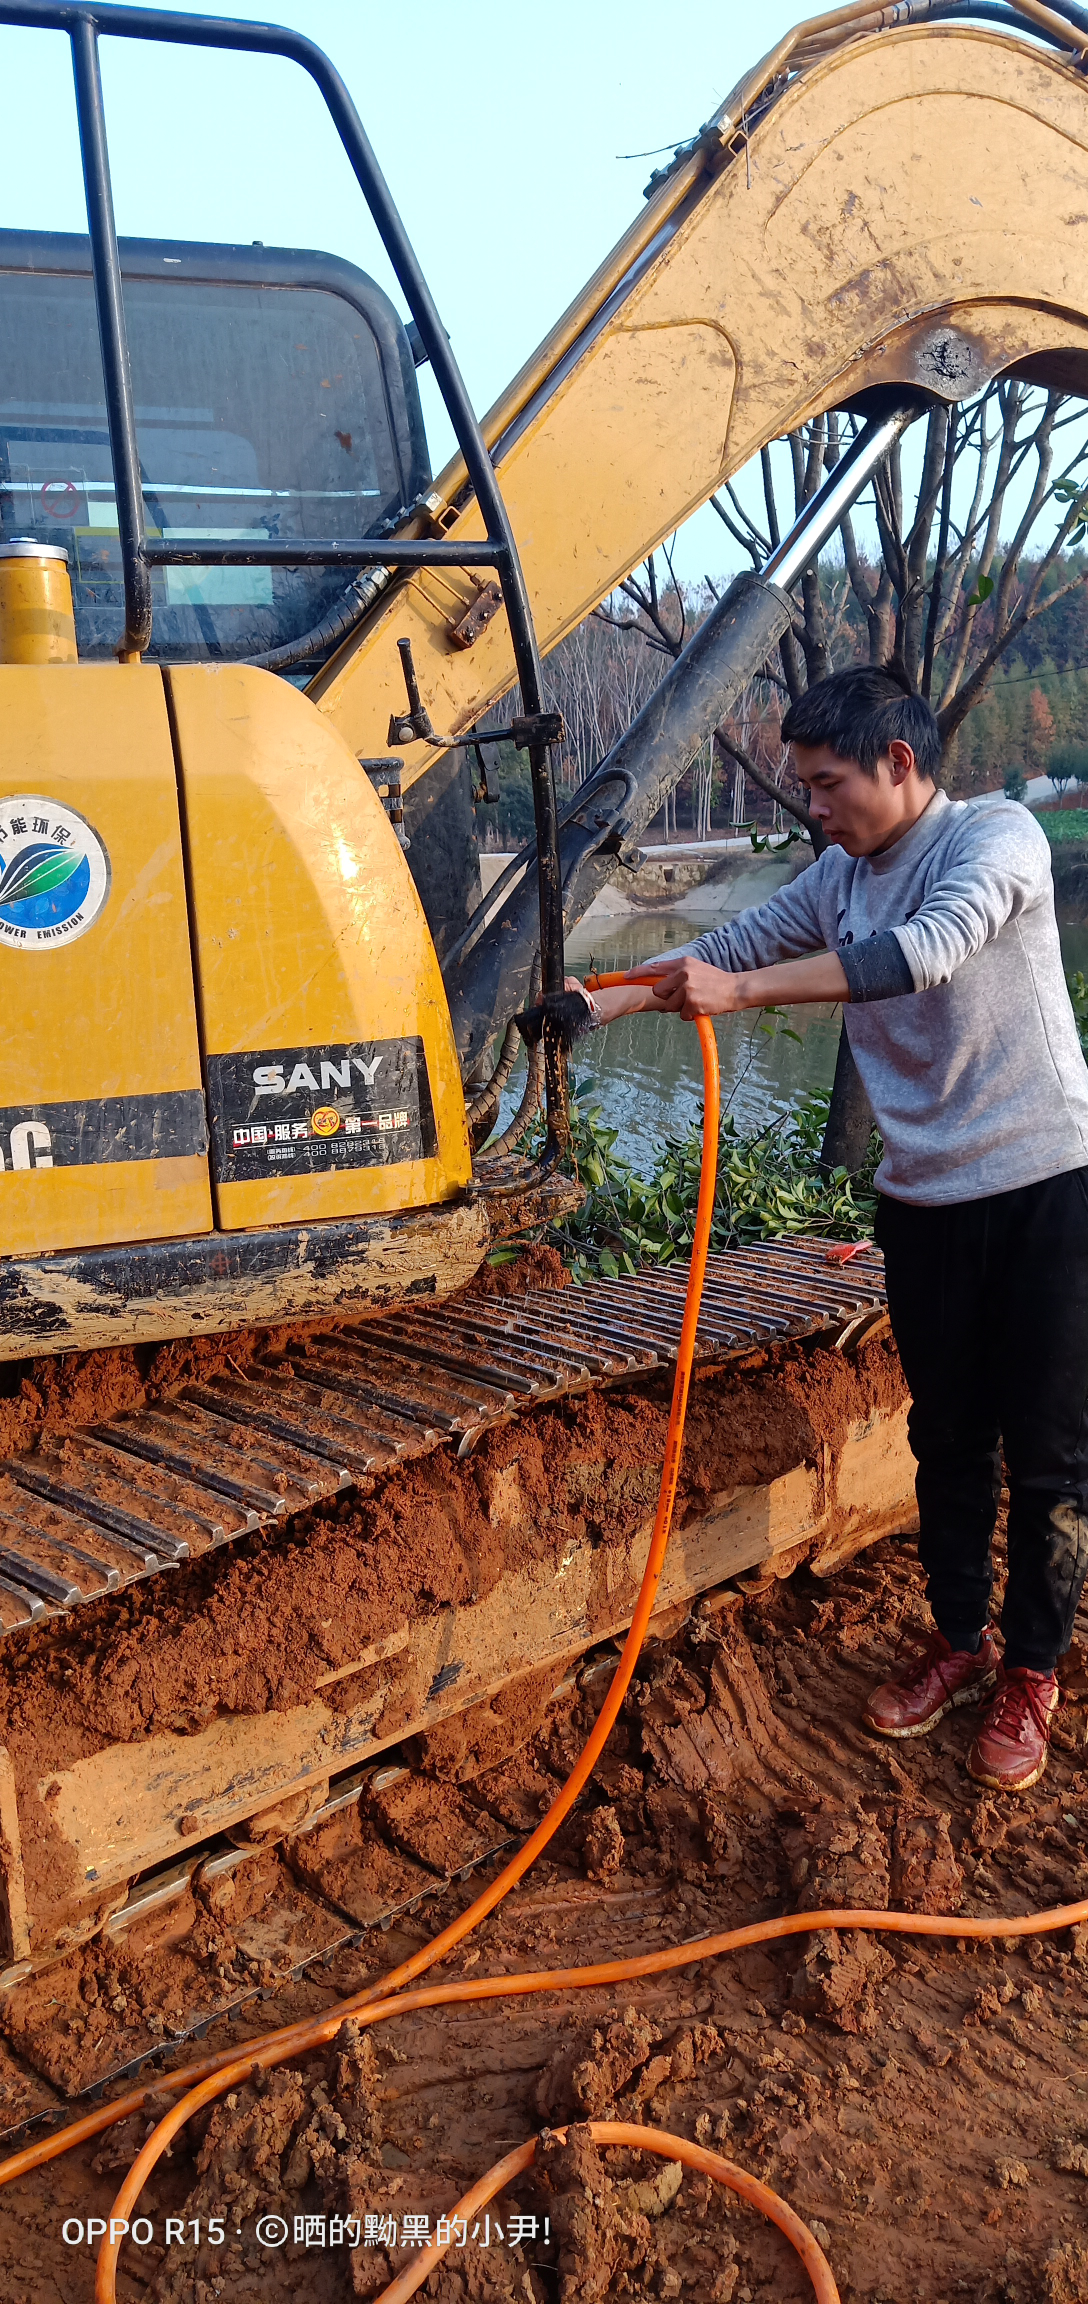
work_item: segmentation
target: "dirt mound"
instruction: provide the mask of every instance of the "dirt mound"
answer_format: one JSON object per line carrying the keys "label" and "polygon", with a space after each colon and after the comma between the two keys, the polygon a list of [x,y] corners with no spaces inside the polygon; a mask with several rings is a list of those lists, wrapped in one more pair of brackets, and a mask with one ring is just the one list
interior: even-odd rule
{"label": "dirt mound", "polygon": [[571,2118],[640,2120],[661,2089],[669,2082],[690,2081],[696,2069],[725,2052],[725,2043],[711,2024],[678,2032],[669,2040],[633,2006],[627,2008],[620,2022],[602,2030],[594,2028],[584,2040],[558,2052],[543,2072],[536,2091],[536,2106],[544,2122],[560,2126]]}
{"label": "dirt mound", "polygon": [[1088,2246],[1079,2242],[1069,2242],[1055,2248],[1047,2258],[1045,2266],[1045,2304],[1088,2304]]}
{"label": "dirt mound", "polygon": [[[197,2180],[186,2198],[183,2225],[205,2230],[212,2217],[233,2233],[270,2216],[283,2222],[290,2234],[303,2196],[320,2199],[326,2236],[330,2222],[361,2231],[377,2197],[390,2191],[382,2160],[383,2128],[377,2101],[382,2069],[373,2039],[348,2021],[343,2024],[328,2054],[302,2068],[257,2072],[252,2083],[235,2090],[210,2111],[195,2157]],[[152,2292],[161,2304],[201,2304],[213,2281],[226,2283],[232,2298],[263,2298],[268,2288],[268,2254],[255,2237],[249,2246],[173,2245],[164,2259]],[[351,2252],[355,2296],[375,2294],[390,2278],[390,2255],[375,2247]]]}
{"label": "dirt mound", "polygon": [[661,2216],[680,2190],[680,2169],[655,2166],[651,2155],[632,2153],[602,2155],[594,2144],[587,2125],[574,2124],[562,2140],[548,2131],[541,2139],[532,2173],[531,2194],[550,2224],[560,2304],[596,2304],[596,2300],[623,2292],[634,2296],[663,2293],[659,2277],[669,2275],[666,2254],[656,2245],[651,2218]]}
{"label": "dirt mound", "polygon": [[449,1302],[458,1303],[520,1296],[534,1289],[570,1287],[571,1279],[558,1250],[542,1242],[529,1242],[513,1250],[498,1250],[498,1261],[489,1260],[482,1264],[469,1283]]}

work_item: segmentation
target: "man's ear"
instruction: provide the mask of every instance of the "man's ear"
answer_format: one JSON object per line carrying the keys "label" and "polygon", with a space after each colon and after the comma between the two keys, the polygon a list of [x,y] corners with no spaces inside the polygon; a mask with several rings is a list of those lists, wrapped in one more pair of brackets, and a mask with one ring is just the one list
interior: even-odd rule
{"label": "man's ear", "polygon": [[891,780],[894,786],[901,786],[916,766],[915,756],[912,746],[904,740],[894,739],[888,744],[887,755],[890,761]]}

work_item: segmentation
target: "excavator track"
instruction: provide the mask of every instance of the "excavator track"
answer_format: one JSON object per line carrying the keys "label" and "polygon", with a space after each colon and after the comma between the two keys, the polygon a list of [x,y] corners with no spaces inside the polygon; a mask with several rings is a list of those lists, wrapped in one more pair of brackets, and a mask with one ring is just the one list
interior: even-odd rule
{"label": "excavator track", "polygon": [[[405,1875],[399,1888],[363,1918],[322,1893],[315,1879],[305,1877],[304,1841],[347,1810],[356,1808],[371,1787],[382,1793],[411,1774],[403,1764],[387,1763],[379,1770],[355,1771],[332,1788],[329,1799],[290,1844],[300,1863],[291,1909],[273,1903],[251,1931],[252,1947],[245,1972],[237,1983],[186,2008],[164,2038],[146,2037],[133,2053],[98,2069],[81,2085],[61,2091],[33,2068],[23,2067],[32,2102],[13,2123],[0,2117],[0,2147],[7,2151],[37,2128],[66,2120],[73,2105],[97,2102],[107,2090],[133,2081],[206,2037],[213,2025],[244,2019],[280,1990],[330,1966],[339,1955],[358,1950],[375,1931],[382,1933],[417,1914],[425,1904],[509,1854],[525,1836],[487,1818],[490,1828],[462,1864],[444,1874],[430,1874],[388,1845],[388,1859]],[[103,1943],[119,1948],[184,1903],[199,1872],[202,1899],[212,1901],[266,1850],[233,1846],[221,1838],[191,1852],[183,1866],[165,1868],[135,1885],[128,1901],[104,1928]],[[0,1995],[8,1996],[26,1982],[29,1962],[0,1977]],[[277,1937],[274,1982],[262,1952]]]}
{"label": "excavator track", "polygon": [[[278,1524],[399,1464],[445,1446],[465,1456],[489,1429],[564,1396],[641,1379],[676,1359],[687,1269],[676,1264],[667,1271],[507,1299],[405,1309],[268,1353],[248,1370],[188,1385],[170,1401],[68,1434],[62,1441],[0,1464],[0,1626],[5,1636],[172,1569],[252,1531]],[[870,1245],[849,1256],[816,1240],[789,1240],[711,1257],[698,1335],[697,1362],[718,1363],[762,1345],[832,1330],[861,1329],[884,1312],[883,1259]]]}
{"label": "excavator track", "polygon": [[[395,1314],[270,1352],[250,1373],[191,1386],[154,1410],[121,1416],[0,1469],[0,1539],[11,1632],[50,1613],[62,1620],[89,1598],[163,1572],[254,1528],[283,1526],[291,1515],[430,1450],[466,1452],[490,1429],[545,1403],[603,1386],[630,1387],[674,1360],[683,1310],[685,1270],[661,1274]],[[492,1774],[473,1784],[443,1787],[418,1772],[412,1743],[334,1771],[315,1810],[269,1818],[257,1838],[213,1825],[193,1838],[179,1858],[133,1867],[126,1892],[97,1925],[103,1953],[185,1935],[197,1909],[222,1918],[242,1956],[229,1974],[192,1973],[164,2030],[130,2014],[112,2055],[54,2069],[49,2017],[38,2049],[20,2053],[20,2006],[43,1990],[66,1937],[36,1932],[34,1957],[17,1958],[0,1975],[12,2049],[3,2142],[153,2065],[287,1985],[359,1948],[517,1845],[557,1789],[545,1772],[525,1787]],[[696,1357],[707,1368],[793,1338],[852,1343],[884,1319],[883,1263],[878,1251],[799,1239],[720,1255],[710,1261]],[[589,1627],[579,1655],[560,1663],[550,1704],[614,1668],[617,1645]],[[250,1912],[252,1865],[274,1854],[279,1869]]]}
{"label": "excavator track", "polygon": [[[13,2056],[0,2099],[12,2097],[11,2074],[18,2073],[18,2117],[0,2115],[0,2146],[7,2152],[35,2130],[67,2120],[74,2106],[96,2102],[108,2091],[135,2081],[206,2038],[213,2026],[254,2016],[262,2003],[420,1913],[423,1906],[509,1856],[538,1821],[519,1796],[496,1794],[489,1781],[455,1790],[420,1775],[396,1753],[382,1755],[379,1764],[352,1769],[331,1785],[328,1798],[299,1828],[259,1845],[238,1845],[221,1835],[134,1883],[125,1904],[107,1920],[100,1938],[104,1951],[145,1950],[157,1932],[169,1939],[196,1891],[201,1907],[213,1916],[228,1908],[243,1871],[272,1854],[281,1858],[290,1886],[273,1892],[250,1921],[232,1929],[244,1957],[238,1981],[197,1993],[161,2038],[145,2026],[131,2053],[97,2064],[75,2085],[57,2086],[26,2056]],[[614,1672],[619,1646],[608,1642],[590,1651],[555,1685],[552,1706]],[[36,1974],[55,1966],[54,1960],[21,1963],[0,1974],[0,2011]],[[442,1803],[443,1855],[436,1858],[428,1809]],[[416,1803],[414,1829],[398,1828],[397,1801]],[[383,1880],[384,1893],[368,1893],[365,1880]],[[344,1863],[342,1848],[352,1846],[357,1861]],[[543,1776],[540,1781],[553,1794],[559,1783]]]}

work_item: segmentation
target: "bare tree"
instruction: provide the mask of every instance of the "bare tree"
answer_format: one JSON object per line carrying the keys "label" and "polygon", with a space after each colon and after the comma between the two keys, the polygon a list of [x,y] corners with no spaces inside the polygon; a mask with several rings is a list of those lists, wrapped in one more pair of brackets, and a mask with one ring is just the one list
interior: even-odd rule
{"label": "bare tree", "polygon": [[[840,559],[807,569],[795,590],[795,616],[772,660],[718,734],[718,751],[742,765],[750,782],[810,829],[807,813],[778,756],[772,763],[746,732],[753,696],[759,696],[755,719],[772,727],[775,701],[795,700],[838,663],[898,659],[936,711],[946,751],[946,773],[954,783],[956,734],[1025,630],[1088,580],[1088,565],[1066,556],[1088,533],[1088,443],[1083,402],[1006,378],[959,408],[934,407],[925,420],[920,467],[909,484],[903,443],[897,443],[863,504],[839,524]],[[651,557],[548,658],[549,687],[570,732],[564,773],[574,785],[602,758],[684,646],[718,589],[708,578],[703,599],[675,578],[673,540]],[[833,411],[788,437],[788,505],[770,448],[710,501],[756,571],[857,434],[859,419]],[[871,511],[877,551],[860,543],[858,529],[867,504]],[[1054,529],[1040,544],[1048,516]]]}
{"label": "bare tree", "polygon": [[[562,765],[563,777],[572,788],[591,772],[633,720],[662,675],[660,661],[645,648],[640,631],[617,622],[610,626],[602,617],[590,616],[553,651],[547,662],[546,675],[550,698],[563,714],[566,736]],[[512,699],[507,698],[506,709],[513,709]]]}
{"label": "bare tree", "polygon": [[[664,673],[666,662],[644,644],[652,628],[637,617],[610,613],[593,612],[552,651],[544,664],[548,698],[562,713],[566,735],[557,775],[571,791],[591,773],[629,727]],[[524,707],[516,685],[487,714],[490,725],[507,726]],[[500,843],[502,836],[485,818],[481,828],[482,841]]]}
{"label": "bare tree", "polygon": [[[652,553],[638,573],[633,573],[589,618],[642,647],[658,665],[651,687],[663,676],[668,663],[678,658],[689,636],[691,623],[690,604],[672,566],[675,536],[662,548],[669,579],[663,590],[660,584],[656,556]],[[665,797],[662,814],[665,840],[676,831],[676,789]],[[709,828],[709,808],[714,769],[712,752],[704,775],[706,820]]]}
{"label": "bare tree", "polygon": [[[1088,453],[1083,402],[1017,379],[1001,379],[960,408],[934,407],[927,416],[919,471],[911,489],[906,486],[904,444],[898,442],[872,485],[872,506],[880,554],[874,560],[859,547],[856,514],[840,523],[841,569],[806,571],[798,588],[797,613],[779,651],[782,682],[792,699],[839,662],[861,658],[879,664],[894,654],[924,696],[932,700],[952,770],[956,734],[1025,630],[1088,579],[1088,569],[1064,557],[1088,532],[1088,491],[1083,482]],[[712,500],[758,570],[781,532],[780,485],[767,450],[731,492],[732,515]],[[860,429],[858,418],[832,412],[789,437],[794,518]],[[758,513],[744,502],[758,491],[762,498]]]}
{"label": "bare tree", "polygon": [[[651,553],[640,574],[633,574],[622,582],[617,591],[593,613],[598,620],[626,633],[637,632],[651,650],[675,660],[681,653],[688,635],[688,608],[682,587],[677,583],[673,563],[675,535],[663,549],[669,580],[665,593],[660,590],[655,555]],[[635,615],[623,614],[617,605],[622,598],[634,605]]]}

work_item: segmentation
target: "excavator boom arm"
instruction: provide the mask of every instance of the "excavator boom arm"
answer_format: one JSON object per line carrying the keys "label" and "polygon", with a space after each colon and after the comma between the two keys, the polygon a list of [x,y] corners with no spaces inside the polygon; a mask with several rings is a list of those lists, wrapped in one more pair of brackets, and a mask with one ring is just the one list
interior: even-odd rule
{"label": "excavator boom arm", "polygon": [[[1077,389],[1088,372],[1088,259],[1078,218],[1088,206],[1088,117],[1083,78],[1087,38],[1055,11],[1025,0],[1018,18],[1063,47],[1032,46],[1002,30],[942,21],[902,23],[903,9],[854,5],[802,25],[748,76],[652,195],[645,212],[483,423],[523,558],[542,653],[554,647],[650,552],[766,443],[823,411],[885,386],[958,400],[1009,369]],[[503,611],[468,573],[430,569],[396,580],[308,690],[360,756],[385,750],[389,719],[405,709],[398,639],[410,637],[420,689],[436,731],[462,736],[515,679],[510,636]],[[457,461],[437,481],[429,499],[434,532],[461,539],[482,534],[479,512]],[[405,790],[440,759],[443,746],[413,742],[402,755]],[[912,0],[911,16],[924,18],[947,0]]]}

